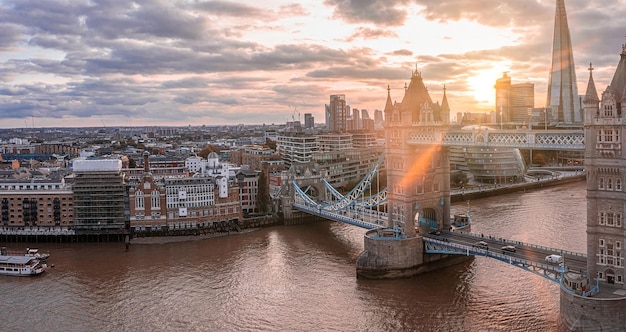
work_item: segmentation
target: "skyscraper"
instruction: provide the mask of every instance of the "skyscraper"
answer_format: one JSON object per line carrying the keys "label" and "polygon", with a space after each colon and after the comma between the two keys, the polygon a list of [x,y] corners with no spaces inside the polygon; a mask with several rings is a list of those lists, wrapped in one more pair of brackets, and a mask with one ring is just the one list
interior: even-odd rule
{"label": "skyscraper", "polygon": [[547,107],[550,111],[551,121],[557,123],[557,125],[568,124],[582,124],[583,120],[581,107],[577,89],[575,70],[572,48],[570,34],[568,26],[564,0],[556,0],[556,7],[552,54],[552,60],[547,97]]}
{"label": "skyscraper", "polygon": [[331,95],[329,108],[330,112],[330,118],[329,129],[334,132],[345,132],[347,129],[347,119],[349,112],[346,103],[345,95],[341,94],[339,95]]}
{"label": "skyscraper", "polygon": [[510,121],[516,123],[528,123],[530,120],[532,112],[532,108],[534,108],[534,83],[520,83],[511,85],[511,106]]}
{"label": "skyscraper", "polygon": [[508,76],[506,72],[503,73],[503,77],[496,80],[495,88],[496,96],[495,106],[496,108],[496,123],[501,124],[510,122],[511,102],[511,77]]}

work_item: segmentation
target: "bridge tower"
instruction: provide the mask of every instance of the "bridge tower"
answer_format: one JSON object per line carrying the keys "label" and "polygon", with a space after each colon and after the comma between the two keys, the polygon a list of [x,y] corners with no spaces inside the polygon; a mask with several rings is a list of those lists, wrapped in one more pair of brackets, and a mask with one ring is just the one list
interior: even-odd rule
{"label": "bridge tower", "polygon": [[[587,189],[587,267],[590,286],[599,285],[599,292],[590,296],[584,297],[561,288],[560,297],[560,320],[566,329],[572,331],[622,331],[626,325],[626,288],[625,275],[626,235],[623,217],[626,213],[626,137],[626,43],[622,47],[621,58],[610,85],[604,91],[599,100],[592,74],[593,67],[590,65],[589,81],[584,99],[585,165]],[[568,277],[566,273],[565,283]]]}
{"label": "bridge tower", "polygon": [[444,87],[443,104],[433,103],[419,71],[415,70],[412,74],[410,83],[400,104],[391,105],[390,93],[388,90],[385,124],[386,146],[385,150],[387,175],[389,210],[389,227],[399,226],[409,238],[415,235],[414,219],[417,215],[421,218],[432,222],[433,227],[446,228],[450,227],[450,168],[448,148],[437,145],[409,145],[408,141],[415,135],[426,135],[433,132],[443,132],[442,128],[449,125],[449,109]]}
{"label": "bridge tower", "polygon": [[357,261],[357,275],[369,278],[390,278],[414,275],[464,261],[465,257],[447,257],[443,255],[425,255],[423,238],[416,231],[416,217],[429,221],[433,227],[447,229],[450,225],[450,175],[449,150],[433,141],[433,145],[410,145],[409,140],[425,136],[431,136],[444,131],[445,127],[449,125],[449,109],[445,89],[442,104],[433,102],[423,81],[421,73],[416,69],[412,74],[410,84],[405,89],[405,93],[401,103],[392,103],[389,87],[385,109],[385,132],[386,140],[385,153],[387,176],[388,218],[386,227],[395,231],[396,241],[383,237],[385,233],[375,230],[368,232],[365,237],[365,249]]}

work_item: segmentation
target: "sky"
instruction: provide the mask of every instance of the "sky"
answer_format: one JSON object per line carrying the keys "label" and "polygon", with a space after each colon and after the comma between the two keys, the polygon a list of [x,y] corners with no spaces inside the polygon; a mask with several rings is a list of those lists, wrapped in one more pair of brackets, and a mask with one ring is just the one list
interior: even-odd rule
{"label": "sky", "polygon": [[[384,109],[388,86],[393,100],[400,102],[413,70],[419,69],[434,102],[442,100],[444,84],[452,113],[493,111],[495,99],[494,82],[506,71],[514,83],[535,83],[535,107],[545,107],[549,75],[556,0],[263,0],[212,1],[194,0],[0,0],[0,128],[111,126],[162,126],[260,124],[278,124],[300,119],[303,123],[305,113],[312,113],[316,123],[324,123],[324,107],[332,94],[344,94],[350,107],[368,110],[372,118],[375,109]],[[589,76],[589,63],[593,62],[593,77],[600,94],[612,79],[626,35],[626,0],[565,0],[574,53],[579,94],[584,94]]]}

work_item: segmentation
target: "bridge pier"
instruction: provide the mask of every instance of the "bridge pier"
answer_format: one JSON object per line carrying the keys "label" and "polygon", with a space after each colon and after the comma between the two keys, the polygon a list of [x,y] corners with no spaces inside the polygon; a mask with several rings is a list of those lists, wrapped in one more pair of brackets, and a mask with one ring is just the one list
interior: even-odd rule
{"label": "bridge pier", "polygon": [[408,277],[436,270],[461,263],[473,258],[473,256],[434,254],[425,254],[423,238],[419,235],[411,237],[400,237],[391,229],[375,229],[367,232],[364,238],[364,250],[357,260],[357,277],[372,279],[388,279]]}
{"label": "bridge pier", "polygon": [[560,301],[559,330],[576,332],[610,331],[623,331],[626,325],[626,297],[613,294],[614,297],[609,296],[585,297],[569,292],[561,286],[560,295]]}

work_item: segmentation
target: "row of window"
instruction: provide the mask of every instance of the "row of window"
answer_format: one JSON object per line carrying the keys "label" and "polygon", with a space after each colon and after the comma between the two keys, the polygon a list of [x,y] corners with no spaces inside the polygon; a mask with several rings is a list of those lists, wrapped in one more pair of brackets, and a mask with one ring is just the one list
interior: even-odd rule
{"label": "row of window", "polygon": [[[601,225],[609,226],[614,227],[622,227],[622,214],[620,213],[608,212],[601,212],[598,216],[598,224]],[[617,242],[618,244],[619,246],[619,242]]]}
{"label": "row of window", "polygon": [[63,189],[63,186],[59,184],[55,185],[0,185],[0,190],[54,190],[58,190]]}
{"label": "row of window", "polygon": [[[154,209],[160,209],[160,194],[158,190],[155,190],[151,192],[150,197],[151,207]],[[141,191],[137,191],[135,194],[135,208],[138,209],[143,209],[145,208],[144,197],[144,193]]]}
{"label": "row of window", "polygon": [[622,191],[622,179],[620,178],[606,177],[598,177],[598,189],[600,190],[611,191]]}
{"label": "row of window", "polygon": [[597,256],[597,263],[600,265],[606,265],[620,267],[624,266],[624,262],[623,257],[621,251],[622,248],[621,241],[614,241],[610,240],[608,241],[604,239],[599,239],[599,250]]}
{"label": "row of window", "polygon": [[620,142],[620,133],[619,129],[599,129],[597,133],[597,142]]}
{"label": "row of window", "polygon": [[[238,205],[234,205],[230,207],[221,207],[216,209],[202,210],[193,210],[189,211],[190,213],[190,217],[201,217],[220,216],[225,215],[234,214],[238,213]],[[168,218],[171,219],[178,218],[180,213],[173,212],[168,212]]]}

